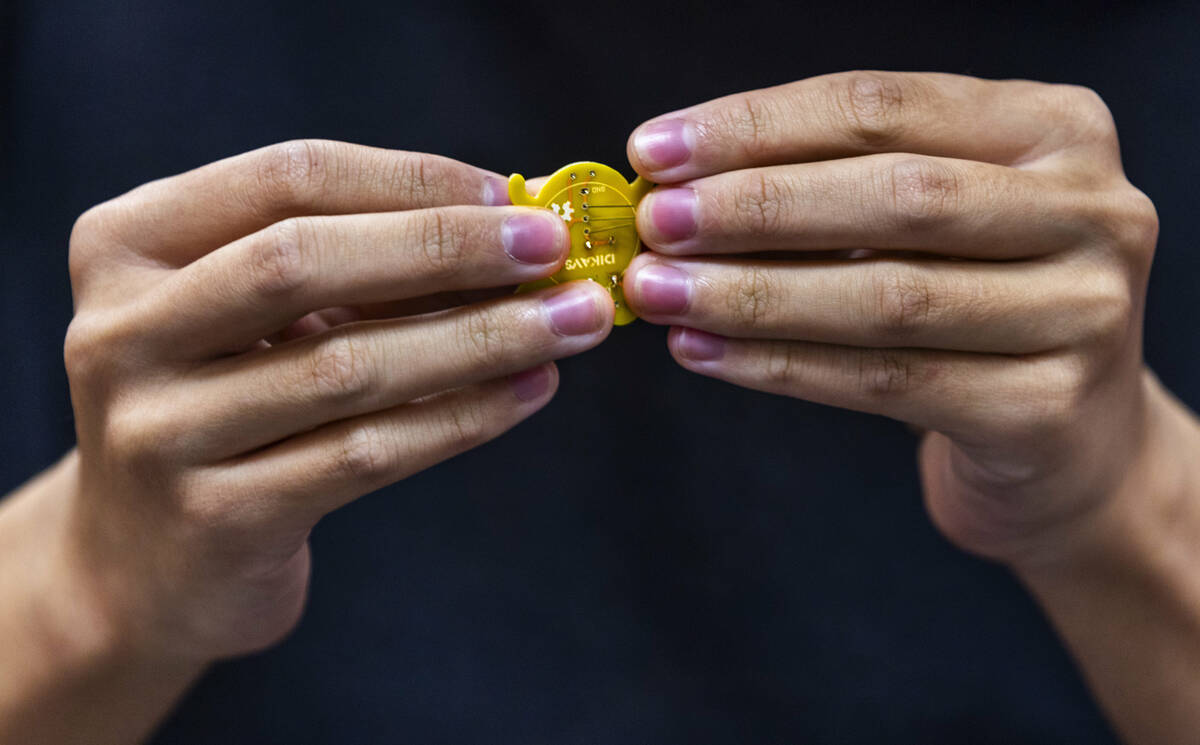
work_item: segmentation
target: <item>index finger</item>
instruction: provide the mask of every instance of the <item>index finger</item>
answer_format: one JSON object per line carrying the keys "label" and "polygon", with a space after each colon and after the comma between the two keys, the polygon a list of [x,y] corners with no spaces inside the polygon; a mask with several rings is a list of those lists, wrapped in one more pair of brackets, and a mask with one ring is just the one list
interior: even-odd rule
{"label": "index finger", "polygon": [[219,247],[290,217],[387,212],[455,205],[508,205],[506,180],[492,172],[441,156],[321,140],[299,140],[273,145],[212,163],[187,172],[149,183],[97,208],[116,218],[103,221],[111,227],[107,238],[133,251],[173,266],[182,266]]}
{"label": "index finger", "polygon": [[1008,165],[1030,161],[1073,141],[1079,133],[1071,127],[1104,131],[1111,120],[1099,97],[1087,89],[1025,81],[995,81],[950,74],[861,71],[821,76],[779,86],[735,94],[655,118],[635,129],[628,143],[628,157],[639,174],[656,183],[671,183],[743,168],[823,160],[884,152],[898,152],[965,159]]}

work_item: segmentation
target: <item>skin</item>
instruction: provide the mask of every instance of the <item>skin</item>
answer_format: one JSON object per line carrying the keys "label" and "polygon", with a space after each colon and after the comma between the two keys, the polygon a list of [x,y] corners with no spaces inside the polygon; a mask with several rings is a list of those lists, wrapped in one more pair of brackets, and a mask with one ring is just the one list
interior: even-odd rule
{"label": "skin", "polygon": [[[919,454],[930,516],[952,542],[1010,566],[1047,610],[1118,729],[1132,743],[1184,743],[1200,724],[1200,426],[1156,383],[1141,361],[1141,312],[1157,227],[1153,206],[1123,177],[1111,118],[1097,95],[1079,88],[934,75],[850,73],[729,97],[653,119],[631,137],[630,162],[661,187],[639,207],[639,229],[650,249],[626,272],[626,295],[648,321],[670,325],[670,351],[686,369],[753,388],[895,417],[927,430]],[[79,447],[0,506],[0,650],[0,741],[126,743],[142,739],[209,662],[271,646],[289,632],[303,610],[308,574],[307,534],[321,516],[356,497],[499,435],[549,401],[557,380],[550,360],[584,350],[605,338],[613,315],[607,295],[588,284],[515,297],[495,288],[551,274],[566,257],[565,231],[538,263],[514,261],[504,241],[505,221],[524,211],[501,206],[499,177],[443,158],[318,142],[278,145],[145,186],[83,215],[71,239],[71,269],[78,310],[64,349],[78,424]],[[685,133],[674,151],[663,127]],[[556,327],[549,309],[573,308]]]}
{"label": "skin", "polygon": [[815,78],[711,101],[646,122],[630,137],[629,158],[640,174],[661,185],[639,205],[638,228],[649,249],[625,273],[626,298],[645,320],[670,326],[670,353],[687,370],[758,390],[889,416],[926,430],[919,452],[926,507],[937,528],[963,549],[1010,565],[1046,609],[1119,732],[1131,743],[1194,743],[1200,721],[1200,428],[1192,414],[1163,390],[1142,362],[1142,324],[1146,284],[1157,235],[1155,208],[1123,175],[1112,117],[1098,95],[1086,89],[1021,81],[987,81],[951,75],[857,72]]}
{"label": "skin", "polygon": [[[71,273],[77,308],[64,348],[77,420],[78,447],[54,469],[7,500],[0,515],[1,636],[14,641],[0,647],[0,741],[30,743],[128,743],[142,739],[193,679],[212,661],[265,648],[285,637],[302,614],[310,570],[307,536],[319,518],[341,505],[497,436],[547,404],[558,381],[552,360],[596,346],[611,330],[613,307],[607,293],[589,282],[513,297],[510,285],[550,275],[560,267],[570,246],[566,228],[549,210],[499,206],[505,180],[477,168],[433,156],[310,140],[273,146],[142,187],[81,216],[71,237]],[[477,293],[500,296],[462,305]]]}

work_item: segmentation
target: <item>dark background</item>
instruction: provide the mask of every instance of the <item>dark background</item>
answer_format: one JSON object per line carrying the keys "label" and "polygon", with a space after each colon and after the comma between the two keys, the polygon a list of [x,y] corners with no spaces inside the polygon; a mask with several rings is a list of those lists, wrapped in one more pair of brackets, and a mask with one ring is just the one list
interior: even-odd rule
{"label": "dark background", "polygon": [[[901,424],[737,389],[684,373],[668,359],[662,329],[638,324],[615,332],[600,349],[564,363],[561,391],[550,407],[500,440],[342,510],[316,528],[311,608],[295,635],[274,651],[214,668],[161,731],[158,743],[783,743],[1111,743],[1112,737],[1038,610],[1005,571],[953,551],[930,527],[921,509],[910,435]],[[1200,403],[1200,345],[1191,320],[1200,268],[1194,223],[1200,111],[1200,3],[880,3],[441,2],[427,5],[350,0],[323,7],[297,2],[0,2],[0,335],[5,349],[0,377],[0,492],[10,490],[72,445],[72,422],[59,350],[72,308],[64,263],[70,224],[83,209],[140,183],[281,139],[315,136],[442,153],[502,172],[546,173],[571,160],[594,159],[623,167],[626,134],[644,118],[726,93],[849,68],[923,69],[1079,83],[1097,88],[1115,112],[1130,178],[1156,201],[1163,225],[1149,301],[1146,356],[1165,382],[1194,408]]]}

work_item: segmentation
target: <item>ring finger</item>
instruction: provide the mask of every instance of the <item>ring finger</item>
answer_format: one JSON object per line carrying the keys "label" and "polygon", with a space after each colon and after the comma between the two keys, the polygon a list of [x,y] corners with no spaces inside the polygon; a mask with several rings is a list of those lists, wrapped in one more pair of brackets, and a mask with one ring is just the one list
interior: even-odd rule
{"label": "ring finger", "polygon": [[[613,307],[609,294],[593,282],[577,282],[561,287],[421,316],[347,325],[270,348],[211,363],[186,382],[187,410],[205,410],[207,420],[220,423],[208,430],[192,431],[180,421],[177,436],[169,438],[187,461],[211,462],[255,449],[327,423],[393,407],[430,394],[492,379],[583,351],[603,341],[611,328]],[[180,396],[177,382],[168,394]]]}
{"label": "ring finger", "polygon": [[542,407],[553,394],[558,381],[556,366],[550,364],[500,379],[456,389],[382,411],[374,412],[323,426],[273,446],[206,469],[203,478],[211,479],[214,494],[262,494],[251,510],[243,503],[232,504],[230,509],[280,530],[290,524],[305,532],[322,515],[366,493],[399,480],[496,437]]}
{"label": "ring finger", "polygon": [[879,414],[948,435],[964,444],[985,444],[999,432],[1011,441],[1039,443],[1038,436],[1014,437],[1014,433],[1035,434],[1052,425],[1071,396],[1078,365],[1067,355],[1051,354],[1014,357],[925,349],[878,349],[794,341],[726,338],[683,327],[673,327],[667,341],[674,357],[686,369],[740,386],[862,412]]}
{"label": "ring finger", "polygon": [[1128,304],[1129,291],[1121,281],[1062,257],[1026,262],[984,262],[878,257],[847,261],[773,261],[714,258],[679,258],[648,254],[638,257],[625,274],[626,295],[634,311],[652,323],[687,326],[733,337],[800,340],[869,347],[917,347],[1008,354],[1028,354],[1057,349],[1106,330]]}

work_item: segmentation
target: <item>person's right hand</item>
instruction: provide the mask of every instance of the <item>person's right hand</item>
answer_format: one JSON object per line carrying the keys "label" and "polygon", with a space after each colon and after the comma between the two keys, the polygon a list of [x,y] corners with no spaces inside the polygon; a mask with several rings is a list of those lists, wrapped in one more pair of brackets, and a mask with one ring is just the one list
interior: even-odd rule
{"label": "person's right hand", "polygon": [[272,146],[141,187],[82,215],[72,234],[70,264],[77,309],[64,347],[77,423],[76,489],[64,513],[66,555],[82,577],[83,605],[105,634],[152,653],[202,661],[253,651],[275,643],[293,627],[303,609],[309,572],[308,532],[322,516],[357,497],[496,437],[546,404],[557,386],[554,360],[597,345],[611,329],[613,303],[598,285],[587,282],[462,306],[447,297],[546,277],[562,265],[570,244],[564,224],[549,211],[507,206],[503,178],[445,158],[320,141],[303,141]]}

